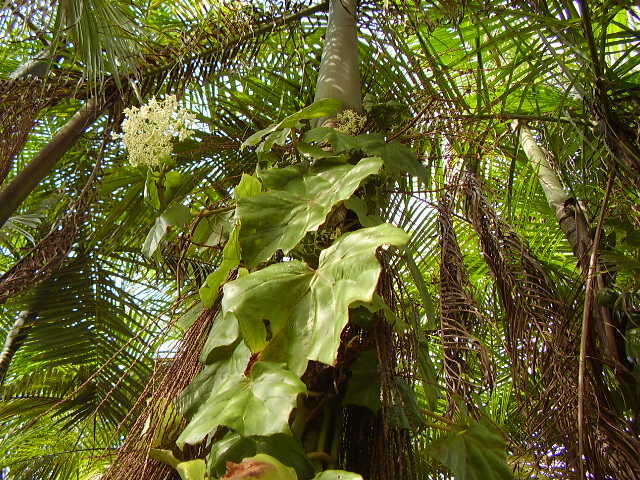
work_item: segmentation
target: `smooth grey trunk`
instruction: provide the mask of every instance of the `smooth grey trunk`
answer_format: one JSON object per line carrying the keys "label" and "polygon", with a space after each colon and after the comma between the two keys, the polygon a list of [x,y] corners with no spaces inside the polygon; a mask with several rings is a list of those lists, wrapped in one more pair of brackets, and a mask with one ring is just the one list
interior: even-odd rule
{"label": "smooth grey trunk", "polygon": [[[586,218],[578,202],[567,193],[558,176],[551,166],[549,153],[539,146],[532,134],[525,124],[516,121],[511,124],[514,130],[519,129],[519,143],[527,158],[538,175],[539,182],[550,206],[554,209],[559,225],[572,249],[578,261],[581,270],[586,274],[589,270],[590,256],[593,245],[593,237]],[[617,373],[625,373],[627,369],[622,355],[618,348],[617,335],[611,310],[607,306],[593,304],[593,309],[600,321],[600,330],[607,353],[615,368]],[[606,287],[606,283],[602,274],[596,274],[594,291],[603,291]]]}
{"label": "smooth grey trunk", "polygon": [[551,166],[549,153],[539,146],[532,134],[525,124],[514,121],[511,126],[514,130],[519,129],[519,143],[527,158],[538,175],[539,182],[551,207],[554,211],[559,224],[579,262],[581,268],[585,273],[588,269],[589,258],[592,242],[589,226],[582,210],[576,200],[567,193],[558,176]]}
{"label": "smooth grey trunk", "polygon": [[4,225],[27,197],[48,174],[62,157],[78,140],[86,128],[96,120],[106,106],[106,101],[97,101],[94,97],[86,103],[53,138],[33,159],[0,193],[0,228]]}
{"label": "smooth grey trunk", "polygon": [[316,86],[315,101],[330,98],[334,98],[343,101],[343,108],[361,112],[362,107],[356,20],[357,0],[331,0],[329,6],[329,14],[328,23],[318,78]]}
{"label": "smooth grey trunk", "polygon": [[25,327],[30,328],[25,324],[35,318],[36,314],[29,311],[22,311],[14,323],[13,327],[7,334],[3,348],[0,354],[0,386],[4,383],[5,378],[14,355],[23,343],[26,337]]}

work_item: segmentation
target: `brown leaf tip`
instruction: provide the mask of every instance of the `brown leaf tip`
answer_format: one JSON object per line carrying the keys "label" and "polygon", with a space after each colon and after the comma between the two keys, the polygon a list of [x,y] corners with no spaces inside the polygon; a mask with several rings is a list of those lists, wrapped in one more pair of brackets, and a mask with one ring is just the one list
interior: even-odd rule
{"label": "brown leaf tip", "polygon": [[232,480],[255,479],[265,478],[264,476],[276,469],[271,464],[254,460],[246,460],[240,463],[227,462],[225,476],[220,480]]}

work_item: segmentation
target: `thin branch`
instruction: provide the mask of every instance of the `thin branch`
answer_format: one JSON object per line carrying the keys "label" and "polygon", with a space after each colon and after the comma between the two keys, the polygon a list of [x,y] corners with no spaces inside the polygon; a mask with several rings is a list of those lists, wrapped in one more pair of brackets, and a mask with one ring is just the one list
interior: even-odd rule
{"label": "thin branch", "polygon": [[584,456],[584,379],[585,374],[587,341],[589,334],[590,328],[593,298],[593,281],[596,274],[595,271],[597,263],[597,252],[601,237],[604,218],[616,173],[614,170],[610,176],[607,184],[606,191],[602,204],[594,237],[587,276],[585,291],[585,296],[579,358],[578,389],[578,439],[580,474],[581,478],[586,479]]}

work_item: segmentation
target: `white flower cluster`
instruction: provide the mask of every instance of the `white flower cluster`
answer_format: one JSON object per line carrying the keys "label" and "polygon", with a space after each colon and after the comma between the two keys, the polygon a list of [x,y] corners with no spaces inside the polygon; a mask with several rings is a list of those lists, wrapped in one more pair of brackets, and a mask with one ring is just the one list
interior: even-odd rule
{"label": "white flower cluster", "polygon": [[366,116],[362,116],[352,110],[344,110],[337,114],[335,129],[349,135],[356,135],[364,128],[366,121]]}
{"label": "white flower cluster", "polygon": [[139,108],[131,107],[124,110],[125,118],[122,124],[122,133],[113,136],[122,139],[129,154],[129,161],[134,166],[159,167],[168,159],[172,151],[172,138],[177,137],[181,141],[189,137],[194,132],[189,128],[195,120],[195,115],[184,109],[179,109],[175,95],[170,95],[159,101],[153,98],[145,105]]}

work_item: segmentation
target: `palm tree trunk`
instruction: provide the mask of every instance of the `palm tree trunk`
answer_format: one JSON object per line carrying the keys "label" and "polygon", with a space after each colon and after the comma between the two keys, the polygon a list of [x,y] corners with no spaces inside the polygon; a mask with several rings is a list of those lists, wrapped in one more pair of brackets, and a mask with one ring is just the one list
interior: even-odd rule
{"label": "palm tree trunk", "polygon": [[[392,339],[392,332],[386,321],[379,319],[369,331],[360,333],[356,327],[348,328],[341,339],[346,345],[360,335],[371,335],[378,360],[382,406],[381,411],[376,413],[364,407],[349,405],[341,405],[340,396],[345,392],[337,393],[328,390],[319,400],[327,403],[323,410],[322,421],[308,422],[301,439],[306,446],[315,441],[319,452],[331,453],[328,457],[337,461],[339,467],[356,472],[372,480],[393,478],[398,480],[415,478],[411,441],[408,435],[390,421],[392,414],[389,406],[390,398],[398,398],[396,371],[397,346]],[[329,18],[316,88],[315,101],[330,98],[341,100],[342,108],[362,112],[362,101],[357,34],[357,0],[331,0],[329,4]],[[393,310],[391,289],[393,284],[388,280],[390,268],[387,262],[382,262],[382,271],[378,292]],[[324,225],[345,225],[351,212],[342,206],[331,212]],[[318,409],[317,399],[309,398],[304,401],[304,410],[311,411]],[[335,117],[318,120],[318,125],[331,126],[335,124]],[[359,223],[352,220],[350,230],[359,228]],[[335,425],[329,433],[323,425]],[[341,367],[348,367],[347,361]]]}
{"label": "palm tree trunk", "polygon": [[[328,21],[314,101],[318,101],[330,98],[342,101],[342,108],[361,109],[361,100],[356,18],[357,8],[357,0],[329,0]],[[308,398],[301,401],[300,406],[295,423],[304,424],[299,433],[302,444],[307,448],[327,457],[322,464],[323,468],[338,461],[346,468],[365,475],[369,473],[368,462],[361,462],[358,457],[338,458],[337,453],[344,449],[337,446],[348,434],[340,435],[339,430],[346,428],[343,424],[345,416],[339,400],[330,398],[331,393],[327,391],[319,398]],[[332,212],[325,223],[333,228],[344,223],[348,210],[342,206]],[[348,421],[350,425],[359,422],[367,423],[369,419],[364,415],[353,414]],[[317,120],[316,124],[322,126],[334,126],[336,117],[327,117]],[[316,418],[308,418],[308,412],[319,410],[323,413]],[[330,399],[323,408],[321,404]]]}
{"label": "palm tree trunk", "polygon": [[110,102],[93,98],[86,103],[36,156],[0,193],[0,227],[2,227],[39,183],[45,178],[60,159],[78,140],[86,128],[96,120]]}
{"label": "palm tree trunk", "polygon": [[344,108],[348,108],[360,112],[362,107],[357,38],[357,31],[356,18],[357,0],[331,0],[329,7],[329,19],[316,89],[315,101],[330,98],[341,100]]}
{"label": "palm tree trunk", "polygon": [[0,352],[0,386],[4,383],[5,378],[12,360],[17,351],[24,342],[26,338],[25,328],[31,328],[26,323],[34,319],[36,314],[30,311],[26,310],[20,313],[12,328],[7,334],[3,348]]}
{"label": "palm tree trunk", "polygon": [[578,203],[566,192],[557,175],[550,165],[549,154],[540,147],[526,125],[515,120],[512,124],[514,131],[519,129],[519,139],[520,145],[537,175],[548,202],[554,211],[561,229],[564,233],[584,273],[588,270],[589,257],[592,241],[588,223],[584,214]]}
{"label": "palm tree trunk", "polygon": [[[559,225],[578,260],[581,270],[586,274],[589,270],[590,255],[594,241],[586,218],[577,201],[568,194],[562,185],[555,171],[551,167],[548,153],[539,146],[526,124],[516,121],[511,124],[515,131],[519,127],[519,139],[520,145],[535,171],[550,206],[554,209]],[[611,310],[606,306],[593,304],[593,312],[600,320],[599,324],[603,342],[609,359],[613,364],[617,373],[624,375],[627,371],[624,353],[619,351],[619,344],[617,330]],[[602,274],[597,274],[595,280],[594,291],[601,291],[607,287],[606,281]]]}

